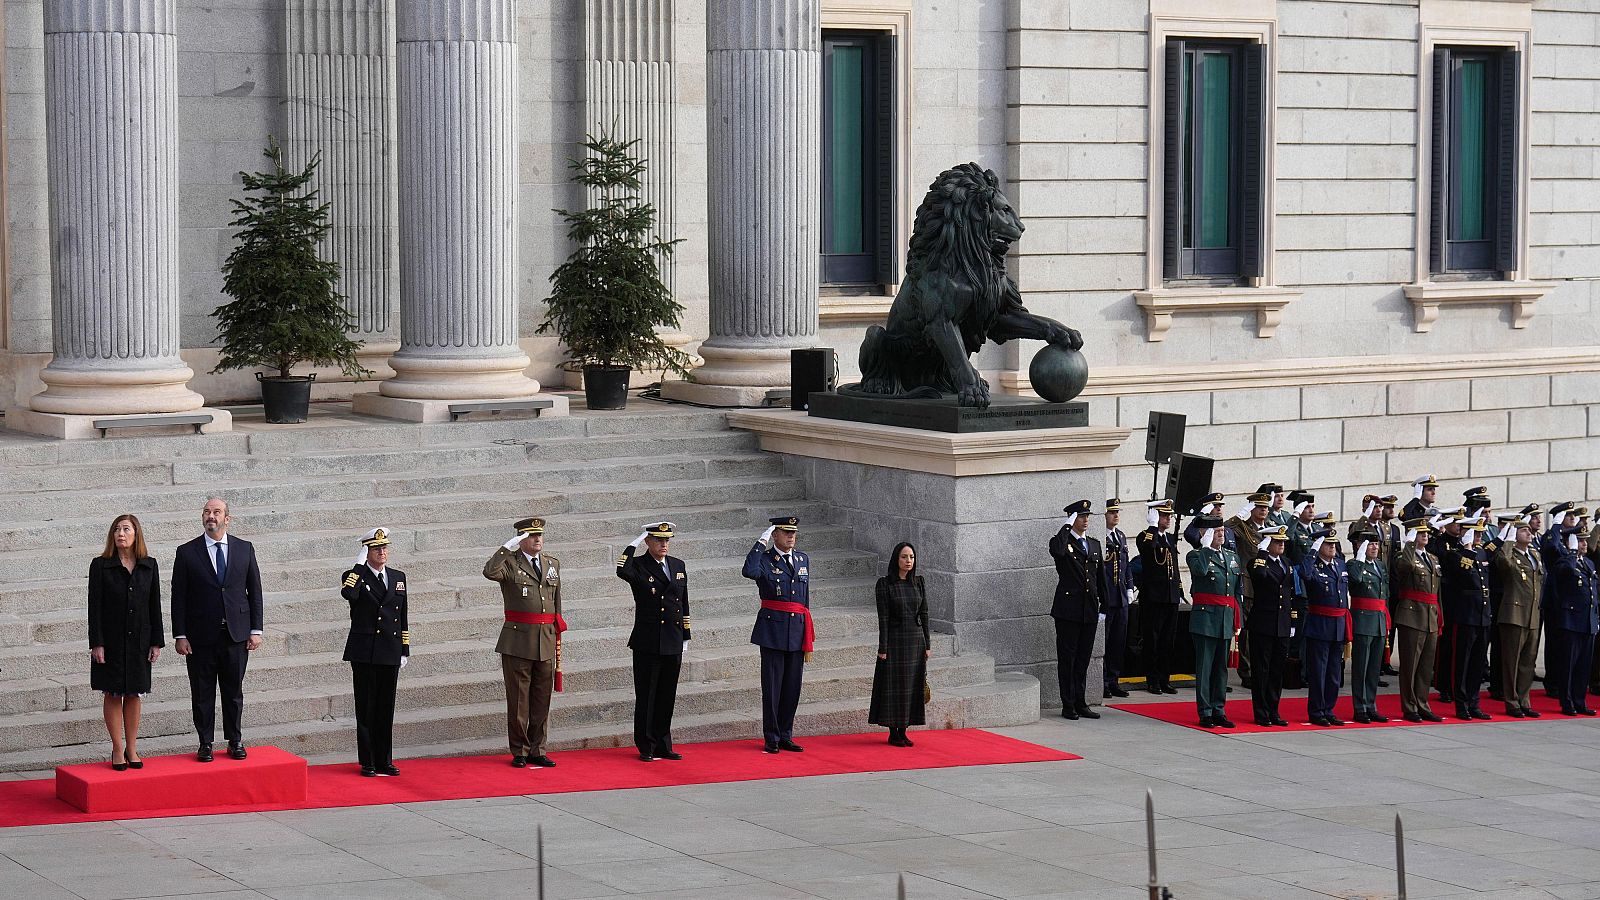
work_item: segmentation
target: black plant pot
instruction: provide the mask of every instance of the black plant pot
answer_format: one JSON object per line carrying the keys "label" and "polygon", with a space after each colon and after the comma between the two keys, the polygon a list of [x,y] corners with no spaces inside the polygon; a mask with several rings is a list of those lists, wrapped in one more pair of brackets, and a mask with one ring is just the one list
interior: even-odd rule
{"label": "black plant pot", "polygon": [[305,422],[308,417],[311,387],[316,375],[281,377],[256,373],[260,385],[266,422],[273,424],[292,424]]}
{"label": "black plant pot", "polygon": [[622,409],[626,407],[628,384],[632,368],[625,366],[585,365],[583,370],[586,405],[590,410]]}

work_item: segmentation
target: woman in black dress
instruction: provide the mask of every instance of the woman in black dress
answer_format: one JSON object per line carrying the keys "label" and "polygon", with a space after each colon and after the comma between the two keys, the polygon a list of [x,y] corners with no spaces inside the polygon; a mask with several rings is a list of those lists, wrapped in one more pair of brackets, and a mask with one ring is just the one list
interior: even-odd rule
{"label": "woman in black dress", "polygon": [[875,591],[879,626],[879,649],[868,722],[890,728],[890,745],[905,747],[914,746],[906,733],[909,726],[925,724],[924,703],[926,660],[931,656],[926,595],[922,578],[915,572],[916,554],[912,544],[901,542],[893,551],[887,575],[878,580]]}
{"label": "woman in black dress", "polygon": [[91,649],[91,688],[103,692],[103,715],[112,743],[112,767],[119,771],[143,768],[136,750],[143,695],[151,690],[151,664],[157,659],[164,644],[157,562],[148,555],[141,525],[134,515],[124,514],[117,517],[109,529],[103,554],[91,562],[88,592],[88,626]]}

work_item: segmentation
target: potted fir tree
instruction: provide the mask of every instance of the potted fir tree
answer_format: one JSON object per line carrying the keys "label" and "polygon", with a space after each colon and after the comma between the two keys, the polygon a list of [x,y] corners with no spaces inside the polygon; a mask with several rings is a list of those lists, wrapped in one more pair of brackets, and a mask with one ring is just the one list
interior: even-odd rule
{"label": "potted fir tree", "polygon": [[211,313],[218,321],[221,357],[214,371],[262,366],[275,372],[257,372],[267,423],[298,423],[307,419],[311,385],[316,373],[294,376],[290,370],[298,363],[339,367],[344,374],[357,378],[371,373],[360,365],[356,355],[361,345],[345,333],[356,324],[337,289],[339,264],[318,257],[317,244],[329,232],[328,203],[318,203],[316,191],[307,187],[320,160],[314,157],[301,172],[285,171],[280,146],[270,136],[264,154],[271,161],[271,171],[240,173],[248,197],[233,202],[236,245],[223,265],[223,291],[233,299]]}
{"label": "potted fir tree", "polygon": [[578,248],[552,273],[547,315],[537,334],[555,329],[570,353],[571,363],[583,368],[586,400],[590,409],[619,409],[625,407],[629,374],[634,367],[660,369],[687,377],[689,356],[661,341],[656,326],[678,327],[682,309],[660,278],[656,255],[670,254],[678,241],[666,241],[655,235],[656,209],[638,196],[646,164],[630,152],[638,142],[591,135],[585,139],[586,157],[568,161],[575,181],[589,190],[595,204],[582,211],[555,210],[567,224],[568,237]]}

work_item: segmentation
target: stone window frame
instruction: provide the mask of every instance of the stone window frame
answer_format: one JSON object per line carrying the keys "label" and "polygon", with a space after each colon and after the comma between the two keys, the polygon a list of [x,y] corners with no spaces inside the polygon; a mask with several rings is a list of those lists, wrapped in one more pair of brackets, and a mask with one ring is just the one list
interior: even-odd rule
{"label": "stone window frame", "polygon": [[[913,0],[822,0],[820,16],[821,29],[887,32],[894,40],[895,52],[894,70],[897,81],[893,106],[895,121],[893,127],[895,172],[893,180],[896,236],[893,243],[897,276],[903,280],[907,240],[911,232],[912,214],[910,175],[912,67],[913,50],[912,27]],[[899,287],[897,282],[886,286],[882,293],[841,293],[823,287],[819,297],[819,319],[825,324],[856,322],[881,322],[888,313]]]}
{"label": "stone window frame", "polygon": [[[1255,311],[1257,337],[1272,338],[1282,317],[1282,310],[1302,292],[1280,286],[1275,281],[1275,233],[1277,21],[1275,0],[1215,0],[1201,5],[1185,0],[1152,0],[1149,24],[1148,133],[1147,152],[1146,289],[1134,292],[1135,301],[1145,315],[1147,342],[1164,341],[1175,314]],[[1262,275],[1241,286],[1168,287],[1164,279],[1161,249],[1164,245],[1165,198],[1158,179],[1165,166],[1163,142],[1156,137],[1163,132],[1165,69],[1165,47],[1169,38],[1243,40],[1263,45],[1265,58],[1262,79],[1264,119],[1263,133],[1264,153],[1260,203],[1263,211],[1261,227]]]}
{"label": "stone window frame", "polygon": [[[1418,122],[1416,146],[1415,227],[1412,283],[1401,288],[1413,311],[1414,333],[1429,332],[1443,307],[1469,305],[1504,305],[1508,307],[1510,328],[1524,329],[1533,316],[1536,302],[1556,287],[1554,283],[1528,280],[1532,121],[1532,0],[1506,0],[1496,3],[1463,3],[1456,0],[1424,0],[1419,9],[1418,62]],[[1469,47],[1519,51],[1521,58],[1518,98],[1516,233],[1517,269],[1496,280],[1436,280],[1430,265],[1431,244],[1430,221],[1432,130],[1426,123],[1432,122],[1433,71],[1432,54],[1436,46]]]}

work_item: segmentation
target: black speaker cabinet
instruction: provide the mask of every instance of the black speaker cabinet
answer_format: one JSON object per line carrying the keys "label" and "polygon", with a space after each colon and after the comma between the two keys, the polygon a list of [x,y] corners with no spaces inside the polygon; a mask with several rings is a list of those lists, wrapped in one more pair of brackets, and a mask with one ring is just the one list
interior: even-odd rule
{"label": "black speaker cabinet", "polygon": [[1192,514],[1202,499],[1210,492],[1214,460],[1210,458],[1179,452],[1171,453],[1165,496],[1173,501],[1175,509],[1183,514]]}
{"label": "black speaker cabinet", "polygon": [[808,348],[791,350],[791,409],[809,410],[809,394],[830,392],[834,389],[836,376],[832,348]]}
{"label": "black speaker cabinet", "polygon": [[1186,415],[1165,412],[1151,411],[1149,417],[1145,454],[1144,459],[1151,464],[1169,463],[1173,454],[1183,450]]}

